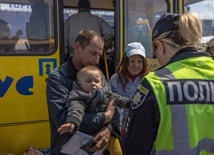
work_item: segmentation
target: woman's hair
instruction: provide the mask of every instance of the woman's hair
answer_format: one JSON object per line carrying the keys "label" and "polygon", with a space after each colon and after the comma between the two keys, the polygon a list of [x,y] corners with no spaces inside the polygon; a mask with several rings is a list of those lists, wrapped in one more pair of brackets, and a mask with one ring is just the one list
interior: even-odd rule
{"label": "woman's hair", "polygon": [[[120,82],[122,86],[122,89],[125,90],[126,85],[128,82],[128,77],[127,77],[129,73],[127,67],[128,69],[129,59],[126,55],[125,53],[122,59],[117,67],[118,82]],[[142,57],[143,63],[143,68],[139,75],[141,78],[147,74],[149,73],[149,68],[146,58],[143,58],[145,57],[139,55],[140,57],[141,59]]]}
{"label": "woman's hair", "polygon": [[155,40],[157,39],[165,42],[175,47],[188,46],[192,46],[198,49],[199,48],[201,48],[201,44],[200,43],[202,36],[202,21],[197,14],[193,13],[186,13],[181,15],[180,16],[180,17],[174,19],[174,24],[178,24],[178,29],[174,29],[170,31],[165,32],[161,34],[154,39]]}

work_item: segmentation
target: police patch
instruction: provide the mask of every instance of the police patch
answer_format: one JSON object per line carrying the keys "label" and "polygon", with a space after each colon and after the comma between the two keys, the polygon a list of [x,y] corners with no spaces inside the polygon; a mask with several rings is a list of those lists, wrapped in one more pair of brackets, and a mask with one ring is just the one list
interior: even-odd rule
{"label": "police patch", "polygon": [[131,107],[133,109],[135,109],[139,107],[140,105],[141,107],[141,105],[145,99],[149,92],[150,91],[141,85],[139,85],[135,94],[133,100]]}

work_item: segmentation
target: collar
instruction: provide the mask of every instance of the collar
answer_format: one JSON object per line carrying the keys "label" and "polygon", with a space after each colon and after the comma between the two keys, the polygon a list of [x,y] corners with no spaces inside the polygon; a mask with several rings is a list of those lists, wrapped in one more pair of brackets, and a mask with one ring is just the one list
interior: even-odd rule
{"label": "collar", "polygon": [[132,81],[133,83],[135,80],[139,75],[140,74],[136,75],[131,75],[129,72],[127,75]]}
{"label": "collar", "polygon": [[169,62],[169,63],[183,59],[187,58],[196,57],[206,56],[207,57],[211,57],[210,55],[203,51],[198,51],[196,48],[192,47],[187,47],[185,48],[184,48],[180,50],[173,56]]}
{"label": "collar", "polygon": [[187,48],[180,49],[170,60],[167,64],[158,69],[158,70],[170,64],[171,63],[176,62],[174,61],[178,61],[184,59],[195,57],[199,57],[203,56],[207,57],[211,57],[209,54],[203,51],[198,51],[196,48],[192,47],[185,47]]}
{"label": "collar", "polygon": [[85,8],[82,8],[77,11],[79,12],[89,12],[91,11]]}
{"label": "collar", "polygon": [[69,57],[67,60],[67,69],[66,73],[67,71],[67,76],[71,78],[72,80],[76,80],[76,75],[78,71],[78,69],[76,69],[72,61],[72,57]]}

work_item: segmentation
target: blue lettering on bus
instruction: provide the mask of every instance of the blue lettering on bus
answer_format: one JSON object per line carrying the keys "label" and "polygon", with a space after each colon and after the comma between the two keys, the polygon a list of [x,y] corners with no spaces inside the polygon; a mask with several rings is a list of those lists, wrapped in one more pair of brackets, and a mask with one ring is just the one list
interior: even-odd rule
{"label": "blue lettering on bus", "polygon": [[10,77],[7,76],[3,82],[0,78],[0,97],[3,97],[8,90],[12,83],[14,79]]}
{"label": "blue lettering on bus", "polygon": [[[16,89],[19,94],[24,95],[31,95],[34,93],[29,89],[33,88],[33,76],[25,76],[18,79],[18,81],[16,83]],[[0,78],[0,97],[3,97],[9,89],[14,80],[14,78],[7,76],[3,82]]]}
{"label": "blue lettering on bus", "polygon": [[26,76],[21,78],[20,78],[16,84],[16,88],[17,92],[23,95],[31,95],[34,93],[32,92],[28,89],[33,88],[33,77],[31,76]]}

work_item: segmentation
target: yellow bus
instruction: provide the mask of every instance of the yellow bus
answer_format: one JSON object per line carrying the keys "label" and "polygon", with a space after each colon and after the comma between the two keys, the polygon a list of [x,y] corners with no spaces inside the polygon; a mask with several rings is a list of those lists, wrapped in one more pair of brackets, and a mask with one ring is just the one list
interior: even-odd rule
{"label": "yellow bus", "polygon": [[[49,148],[50,134],[46,98],[46,79],[52,70],[64,62],[65,58],[64,47],[64,21],[72,12],[76,10],[77,0],[0,0],[0,155],[5,155],[9,153],[16,155],[20,154],[32,146],[38,149]],[[114,27],[115,43],[115,52],[114,57],[115,69],[122,56],[125,45],[133,41],[139,41],[145,46],[147,53],[148,61],[152,71],[159,67],[157,61],[153,57],[150,34],[155,22],[163,14],[167,12],[182,12],[188,9],[200,13],[201,8],[197,10],[197,5],[199,2],[200,7],[207,6],[208,3],[213,3],[213,0],[202,0],[198,1],[184,0],[91,0],[92,13],[96,13],[104,18],[103,14],[108,13],[114,17],[109,20],[105,20]],[[213,36],[213,18],[209,17],[207,26],[211,29],[209,36]],[[32,9],[32,1],[40,2],[42,6],[36,9]],[[105,66],[109,72],[108,66]]]}

